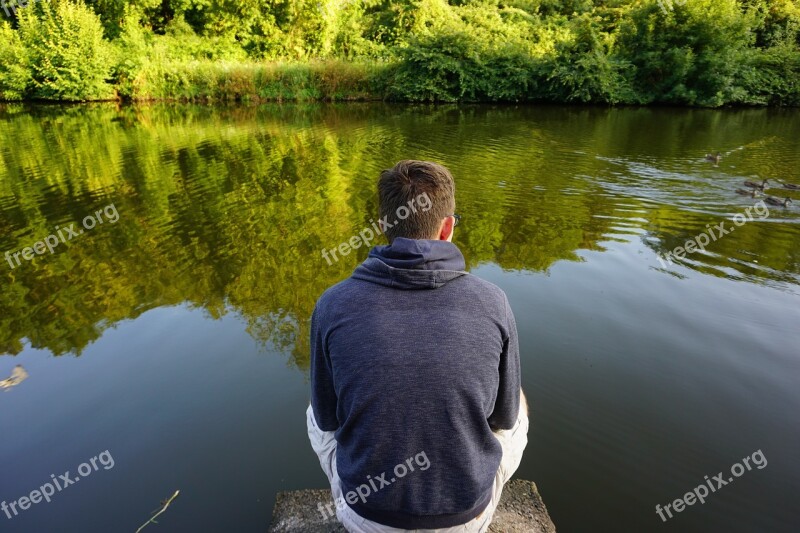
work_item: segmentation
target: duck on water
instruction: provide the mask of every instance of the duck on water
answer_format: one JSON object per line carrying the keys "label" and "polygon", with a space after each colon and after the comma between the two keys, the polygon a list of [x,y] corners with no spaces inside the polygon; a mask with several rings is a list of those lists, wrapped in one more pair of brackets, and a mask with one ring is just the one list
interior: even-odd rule
{"label": "duck on water", "polygon": [[768,196],[763,200],[767,203],[771,205],[783,207],[788,207],[788,204],[792,203],[791,198],[786,198],[783,200],[770,196]]}
{"label": "duck on water", "polygon": [[745,196],[751,196],[749,197],[755,198],[763,194],[756,188],[748,189],[743,189],[737,188],[735,191],[737,194]]}
{"label": "duck on water", "polygon": [[769,180],[767,179],[763,179],[761,184],[760,185],[752,181],[748,180],[745,181],[744,184],[747,187],[752,187],[750,188],[761,190],[759,191],[764,191],[765,187]]}
{"label": "duck on water", "polygon": [[800,190],[800,185],[789,183],[782,182],[778,181],[784,188],[792,190]]}

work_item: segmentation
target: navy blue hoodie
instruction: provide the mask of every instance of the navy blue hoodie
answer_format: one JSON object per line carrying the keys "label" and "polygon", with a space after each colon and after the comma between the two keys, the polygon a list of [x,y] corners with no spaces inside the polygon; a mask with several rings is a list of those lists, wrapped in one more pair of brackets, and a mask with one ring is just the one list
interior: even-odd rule
{"label": "navy blue hoodie", "polygon": [[465,524],[482,513],[489,501],[503,450],[491,431],[512,428],[518,416],[520,397],[520,364],[516,325],[505,294],[497,286],[464,272],[464,257],[455,245],[446,241],[395,239],[392,245],[375,247],[349,278],[327,290],[318,301],[312,317],[311,348],[312,408],[319,428],[336,433],[338,470],[347,504],[359,515],[375,522],[402,529],[435,529]]}

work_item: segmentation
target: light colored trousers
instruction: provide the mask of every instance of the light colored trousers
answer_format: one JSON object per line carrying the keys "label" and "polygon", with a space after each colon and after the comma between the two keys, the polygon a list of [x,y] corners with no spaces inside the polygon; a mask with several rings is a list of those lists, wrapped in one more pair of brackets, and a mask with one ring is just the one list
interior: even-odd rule
{"label": "light colored trousers", "polygon": [[[466,524],[442,529],[424,529],[412,530],[417,533],[485,533],[491,523],[505,483],[510,479],[519,466],[526,443],[530,420],[522,407],[516,423],[513,429],[496,431],[494,434],[502,446],[503,456],[495,478],[491,500],[483,513]],[[380,524],[363,518],[350,508],[344,501],[341,488],[341,484],[336,468],[336,453],[337,445],[333,432],[322,431],[317,425],[310,405],[307,410],[307,426],[310,442],[331,485],[333,501],[337,502],[336,509],[337,518],[350,533],[404,533],[408,531]]]}

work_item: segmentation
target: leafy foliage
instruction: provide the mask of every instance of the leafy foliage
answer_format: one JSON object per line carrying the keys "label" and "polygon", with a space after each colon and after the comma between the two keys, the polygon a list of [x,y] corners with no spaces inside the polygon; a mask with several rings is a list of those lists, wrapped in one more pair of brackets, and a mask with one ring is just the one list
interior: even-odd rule
{"label": "leafy foliage", "polygon": [[36,98],[73,101],[104,99],[113,97],[113,90],[107,82],[112,64],[111,47],[103,37],[103,28],[97,16],[86,5],[68,0],[51,0],[30,5],[19,12],[19,34],[22,51],[30,76],[30,86],[26,89],[29,95]]}
{"label": "leafy foliage", "polygon": [[251,98],[302,99],[332,97],[315,73],[350,82],[337,85],[337,99],[374,98],[410,101],[545,101],[587,103],[672,103],[715,107],[728,104],[793,105],[800,99],[795,81],[800,50],[800,0],[513,0],[146,0],[53,0],[18,9],[12,21],[19,29],[2,26],[0,40],[6,60],[0,67],[0,97],[9,100],[34,97],[61,100],[106,98],[108,73],[120,98],[242,99]]}
{"label": "leafy foliage", "polygon": [[737,0],[693,0],[676,6],[665,15],[656,4],[645,4],[632,9],[629,19],[622,25],[620,39],[620,53],[629,58],[635,69],[634,86],[649,101],[684,103],[715,106],[728,102],[737,95],[736,77],[738,67],[751,40],[750,32],[751,16],[741,11]]}
{"label": "leafy foliage", "polygon": [[624,70],[630,66],[626,60],[611,56],[611,38],[599,32],[595,21],[587,15],[582,15],[569,22],[570,38],[557,44],[555,56],[548,62],[542,64],[539,69],[543,88],[541,98],[553,101],[588,103],[592,102],[615,103],[622,101],[629,103],[635,102],[637,98],[624,76]]}
{"label": "leafy foliage", "polygon": [[7,22],[0,22],[0,99],[7,100],[20,100],[24,97],[30,81],[30,77],[25,50],[20,39],[18,32],[13,30]]}

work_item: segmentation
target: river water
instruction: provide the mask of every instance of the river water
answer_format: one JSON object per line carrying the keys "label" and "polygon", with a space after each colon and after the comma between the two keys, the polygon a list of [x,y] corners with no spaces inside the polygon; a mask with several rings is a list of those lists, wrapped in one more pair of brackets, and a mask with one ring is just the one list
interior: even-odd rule
{"label": "river water", "polygon": [[[378,173],[403,158],[431,159],[449,166],[457,181],[457,212],[463,217],[454,237],[472,272],[504,288],[516,315],[522,351],[523,385],[532,407],[530,442],[517,476],[536,481],[559,531],[794,532],[800,523],[800,194],[775,181],[800,183],[800,111],[481,106],[409,107],[368,104],[242,107],[159,105],[120,108],[106,104],[69,107],[8,105],[0,108],[0,341],[0,393],[0,501],[13,502],[69,470],[72,484],[9,518],[0,510],[0,532],[133,532],[178,489],[182,493],[152,527],[172,532],[265,531],[277,491],[326,486],[305,434],[304,411],[308,401],[309,320],[316,298],[366,257],[365,245],[329,263],[322,255],[370,225],[377,211],[375,185]],[[731,482],[663,522],[656,511],[722,472]],[[745,180],[771,179],[766,194],[797,201],[785,209],[734,192]],[[734,479],[730,467],[746,458],[751,467]],[[704,159],[706,152],[723,155],[718,164]],[[688,240],[703,246],[682,254]]]}

